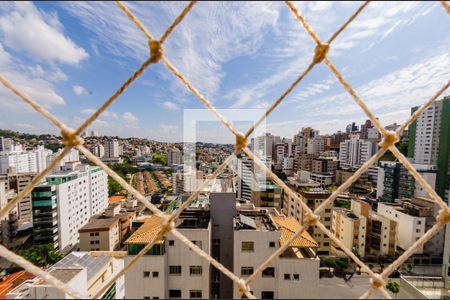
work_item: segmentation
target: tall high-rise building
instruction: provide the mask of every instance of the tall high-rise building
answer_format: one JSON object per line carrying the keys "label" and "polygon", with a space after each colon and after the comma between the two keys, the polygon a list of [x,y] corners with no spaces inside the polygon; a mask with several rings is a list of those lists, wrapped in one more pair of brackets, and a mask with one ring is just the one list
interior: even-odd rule
{"label": "tall high-rise building", "polygon": [[[409,140],[408,149],[408,157],[412,158],[415,163],[437,165],[436,192],[449,204],[450,175],[450,96],[447,96],[442,99],[434,102],[419,116],[417,120],[410,125],[408,129]],[[444,279],[445,287],[449,287],[450,265],[450,226],[447,224],[443,261],[443,265],[442,274]],[[414,113],[419,107],[413,107],[410,113]]]}
{"label": "tall high-rise building", "polygon": [[379,146],[375,143],[370,141],[354,138],[352,139],[346,140],[340,143],[340,148],[339,159],[341,168],[347,169],[350,168],[355,168],[359,167],[372,157],[376,152]]}
{"label": "tall high-rise building", "polygon": [[307,147],[307,153],[310,154],[317,156],[321,153],[325,151],[325,138],[321,136],[315,136],[315,137],[308,140]]}
{"label": "tall high-rise building", "polygon": [[[408,156],[412,158],[416,164],[427,164],[436,165],[438,169],[437,177],[436,190],[439,195],[448,201],[450,184],[450,95],[440,100],[435,102],[426,110],[420,115],[418,119],[409,126],[409,135]],[[418,107],[413,107],[412,113],[418,109]]]}
{"label": "tall high-rise building", "polygon": [[115,139],[111,139],[113,140],[108,140],[105,144],[104,149],[105,147],[105,156],[103,157],[110,158],[116,158],[120,156],[119,149],[119,142]]}
{"label": "tall high-rise building", "polygon": [[171,148],[167,153],[167,162],[168,166],[178,165],[182,164],[182,155],[181,151],[177,148]]}
{"label": "tall high-rise building", "polygon": [[[9,170],[11,171],[5,174],[0,174],[0,180],[5,180],[7,183],[9,189],[13,190],[17,194],[24,190],[27,185],[31,182],[36,173],[17,173],[13,170]],[[18,214],[19,222],[23,224],[32,221],[32,213],[31,196],[32,195],[28,194],[19,201],[18,206]]]}
{"label": "tall high-rise building", "polygon": [[52,174],[46,177],[46,181],[33,189],[32,196],[33,220],[33,236],[35,244],[43,244],[52,243],[56,249],[64,250],[68,250],[79,242],[79,237],[78,230],[88,222],[90,217],[103,211],[108,205],[108,195],[107,176],[105,172],[98,167],[93,167],[76,163],[67,163],[64,170]]}

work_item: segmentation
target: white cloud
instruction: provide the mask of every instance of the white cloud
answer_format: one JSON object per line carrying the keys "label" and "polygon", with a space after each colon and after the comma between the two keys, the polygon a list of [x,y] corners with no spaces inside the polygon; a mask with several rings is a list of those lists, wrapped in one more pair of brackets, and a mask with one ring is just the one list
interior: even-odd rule
{"label": "white cloud", "polygon": [[62,27],[56,15],[42,13],[30,2],[18,2],[14,3],[3,4],[1,8],[3,14],[0,18],[0,32],[5,45],[17,51],[22,51],[35,58],[49,62],[57,62],[71,64],[77,64],[89,56],[86,51],[78,46],[69,38],[64,35],[62,31]]}
{"label": "white cloud", "polygon": [[[117,113],[110,111],[105,111],[100,115],[103,117],[107,117],[115,119],[118,119],[118,117]],[[93,108],[85,108],[80,111],[82,114],[91,115],[96,112],[97,109]]]}
{"label": "white cloud", "polygon": [[73,92],[78,96],[88,95],[88,91],[83,86],[77,85],[73,85],[72,88]]}
{"label": "white cloud", "polygon": [[[381,122],[386,125],[395,121],[398,123],[406,121],[410,113],[410,108],[421,104],[426,101],[443,86],[450,76],[450,71],[447,66],[450,65],[450,54],[444,51],[449,47],[444,45],[443,47],[436,49],[436,53],[427,57],[416,63],[405,66],[359,86],[355,87],[356,92],[374,114],[379,117]],[[361,108],[357,106],[352,98],[346,91],[335,95],[320,98],[316,100],[303,103],[297,107],[299,110],[313,112],[309,115],[304,115],[303,120],[304,125],[317,121],[322,122],[324,125],[318,125],[328,132],[332,132],[336,130],[336,126],[327,126],[324,121],[332,118],[340,120],[338,128],[342,128],[351,121],[363,121],[366,117]],[[448,91],[443,94],[448,94]]]}
{"label": "white cloud", "polygon": [[125,112],[122,116],[122,118],[125,122],[126,123],[125,125],[129,127],[137,128],[138,126],[139,121],[138,119],[133,113],[129,112]]}
{"label": "white cloud", "polygon": [[[165,45],[165,53],[171,62],[208,98],[212,97],[217,91],[225,74],[223,68],[224,64],[234,58],[255,53],[262,46],[265,34],[278,20],[280,4],[268,2],[256,3],[237,3],[203,2],[197,4],[176,29]],[[79,18],[82,24],[94,33],[101,42],[97,43],[98,47],[102,46],[110,53],[121,57],[126,53],[139,61],[143,61],[149,54],[148,46],[144,35],[136,27],[117,7],[114,3],[100,2],[69,2],[61,6],[71,14]],[[128,2],[127,5],[146,26],[155,37],[161,34],[185,6],[185,3],[168,3],[161,5],[154,3],[148,3]],[[171,81],[176,90],[186,92],[186,88],[173,76],[167,77],[167,70],[163,76]]]}
{"label": "white cloud", "polygon": [[[12,84],[31,99],[49,109],[56,105],[61,105],[66,104],[64,100],[55,90],[53,85],[48,79],[54,81],[65,80],[65,75],[59,69],[55,68],[47,70],[39,66],[31,67],[13,59],[9,53],[4,48],[0,42],[0,67],[2,71],[2,75]],[[29,106],[1,84],[0,89],[0,107],[4,107],[10,109],[24,111],[32,111]]]}
{"label": "white cloud", "polygon": [[179,129],[179,126],[175,125],[161,124],[160,127],[162,130],[171,131]]}
{"label": "white cloud", "polygon": [[176,103],[168,101],[166,101],[163,103],[163,107],[166,109],[171,110],[178,110],[179,108],[179,107]]}

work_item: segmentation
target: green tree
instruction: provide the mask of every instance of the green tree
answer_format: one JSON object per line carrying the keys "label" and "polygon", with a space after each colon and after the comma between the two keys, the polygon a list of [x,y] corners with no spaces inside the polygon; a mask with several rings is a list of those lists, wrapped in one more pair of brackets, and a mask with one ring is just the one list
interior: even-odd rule
{"label": "green tree", "polygon": [[[43,245],[34,247],[30,249],[19,251],[19,255],[23,257],[34,264],[45,269],[56,263],[64,257],[63,253],[62,253],[57,250],[55,250],[52,244]],[[13,266],[14,269],[18,266]]]}
{"label": "green tree", "polygon": [[368,266],[370,270],[372,270],[374,266],[372,263],[370,263],[366,266]]}
{"label": "green tree", "polygon": [[152,158],[152,162],[157,164],[161,164],[165,165],[167,162],[167,156],[165,154],[161,153],[155,153]]}
{"label": "green tree", "polygon": [[386,289],[393,293],[395,296],[396,299],[398,294],[400,290],[400,285],[396,282],[390,279],[389,280],[386,286]]}
{"label": "green tree", "polygon": [[414,267],[414,265],[410,263],[410,264],[407,265],[408,271],[410,273],[413,271]]}
{"label": "green tree", "polygon": [[380,263],[379,266],[380,264],[381,272],[383,271],[385,266],[384,263]]}
{"label": "green tree", "polygon": [[123,193],[123,189],[122,186],[113,179],[111,178],[113,177],[108,176],[108,194],[110,197],[116,195],[121,194]]}

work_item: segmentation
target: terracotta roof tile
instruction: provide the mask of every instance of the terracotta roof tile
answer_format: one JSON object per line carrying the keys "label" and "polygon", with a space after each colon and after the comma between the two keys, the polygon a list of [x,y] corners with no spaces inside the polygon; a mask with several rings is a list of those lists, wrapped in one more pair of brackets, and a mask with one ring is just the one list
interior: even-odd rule
{"label": "terracotta roof tile", "polygon": [[[276,222],[280,229],[281,236],[280,237],[280,244],[283,245],[286,243],[289,238],[295,234],[295,232],[299,230],[301,226],[294,218],[288,217],[282,217],[272,216],[273,220]],[[296,238],[290,243],[290,247],[309,248],[317,248],[318,244],[308,232],[304,231],[301,235]]]}
{"label": "terracotta roof tile", "polygon": [[[125,243],[128,244],[147,244],[151,242],[158,234],[162,228],[161,222],[161,218],[157,216],[151,216],[145,220],[144,224],[141,225],[130,237]],[[161,243],[163,242],[162,238],[155,243]]]}

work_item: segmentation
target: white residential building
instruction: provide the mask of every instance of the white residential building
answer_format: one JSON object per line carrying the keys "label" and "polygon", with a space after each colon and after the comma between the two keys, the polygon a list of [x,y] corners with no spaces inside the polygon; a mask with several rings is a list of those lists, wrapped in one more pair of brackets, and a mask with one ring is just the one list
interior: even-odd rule
{"label": "white residential building", "polygon": [[[48,271],[49,273],[60,280],[71,288],[87,298],[91,298],[95,296],[105,284],[115,277],[124,267],[124,262],[123,258],[115,257],[115,258],[103,256],[97,257],[90,256],[87,252],[72,252],[54,265]],[[26,281],[16,287],[7,294],[7,299],[73,299],[73,297],[51,285],[39,278],[35,278]],[[122,275],[110,285],[98,299],[124,299],[125,295],[125,288],[124,276]]]}
{"label": "white residential building", "polygon": [[[181,213],[177,229],[185,236],[204,251],[239,276],[245,277],[249,275],[274,251],[282,246],[301,226],[294,219],[280,216],[274,208],[256,208],[251,204],[240,204],[236,202],[236,195],[231,185],[225,185],[223,181],[213,185],[211,193],[201,194],[188,209]],[[151,249],[140,259],[138,264],[133,265],[126,274],[126,298],[195,298],[228,299],[241,297],[239,290],[229,278],[212,266],[169,232],[166,237],[159,239]],[[259,298],[312,298],[317,297],[319,277],[319,268],[320,262],[313,249],[317,247],[315,240],[305,232],[291,243],[279,259],[259,276],[251,285],[253,294]],[[161,228],[161,220],[155,215],[142,220],[143,224],[137,229],[127,241],[128,254],[125,258],[126,263],[132,259],[151,241],[156,237]],[[264,223],[258,222],[264,218]]]}
{"label": "white residential building", "polygon": [[40,145],[36,149],[28,151],[18,151],[14,150],[3,152],[0,156],[0,173],[7,173],[8,170],[14,170],[18,173],[36,173],[41,171],[45,169],[47,165],[47,158],[52,155],[52,151],[43,147],[45,146]]}
{"label": "white residential building", "polygon": [[99,144],[98,145],[91,147],[90,150],[93,154],[100,158],[103,158],[105,155],[105,147],[103,145]]}
{"label": "white residential building", "polygon": [[[401,203],[386,203],[378,202],[378,214],[396,222],[398,224],[397,233],[397,246],[406,251],[408,249],[421,237],[425,234],[427,226],[427,217],[433,216],[433,210],[428,207],[420,207],[420,210],[417,209],[417,215],[411,211],[408,211],[401,205],[407,202],[402,199]],[[422,247],[415,252],[418,254],[422,254],[424,249]],[[440,251],[443,252],[443,246]]]}
{"label": "white residential building", "polygon": [[105,153],[104,157],[107,158],[117,158],[120,156],[119,149],[119,142],[115,139],[111,139],[113,140],[109,140],[105,143],[104,150],[105,148]]}
{"label": "white residential building", "polygon": [[171,148],[167,153],[167,162],[168,166],[178,165],[182,164],[182,155],[181,151],[177,148]]}
{"label": "white residential building", "polygon": [[378,145],[374,142],[366,140],[362,140],[357,138],[346,140],[340,143],[340,147],[339,158],[341,168],[347,169],[350,168],[358,168],[368,160],[375,154],[378,149]]}
{"label": "white residential building", "polygon": [[79,237],[78,230],[88,222],[91,216],[102,212],[108,205],[108,193],[107,176],[105,172],[98,167],[93,167],[76,163],[67,163],[64,170],[54,173],[46,177],[46,182],[39,185],[33,189],[32,196],[34,240],[37,244],[53,243],[55,247],[61,250],[66,250],[79,243]]}
{"label": "white residential building", "polygon": [[321,154],[321,153],[325,151],[325,138],[320,136],[317,136],[313,138],[308,140],[307,147],[307,153],[310,154],[317,156]]}

